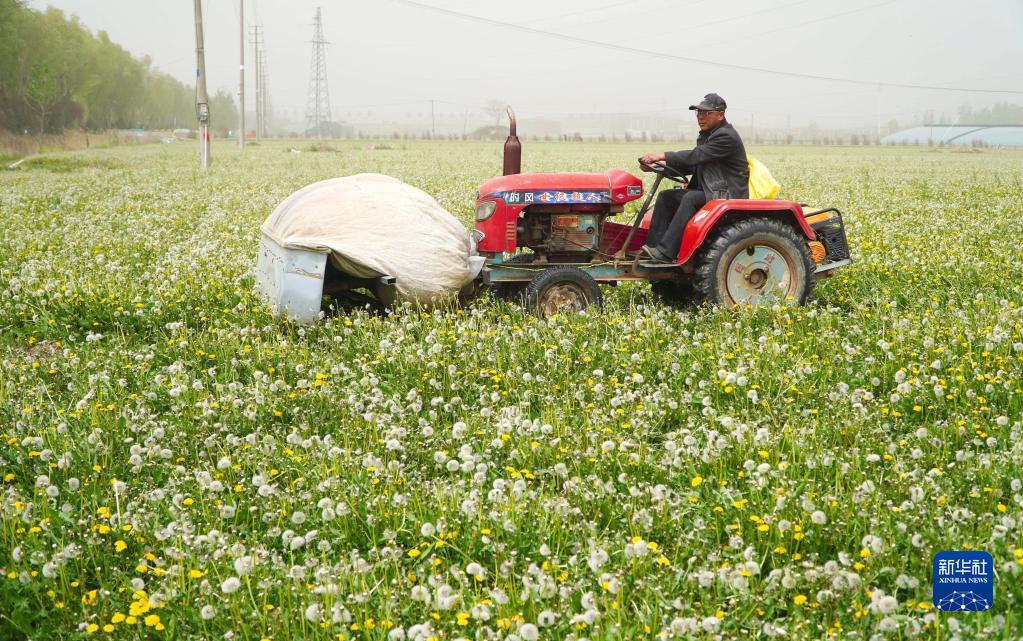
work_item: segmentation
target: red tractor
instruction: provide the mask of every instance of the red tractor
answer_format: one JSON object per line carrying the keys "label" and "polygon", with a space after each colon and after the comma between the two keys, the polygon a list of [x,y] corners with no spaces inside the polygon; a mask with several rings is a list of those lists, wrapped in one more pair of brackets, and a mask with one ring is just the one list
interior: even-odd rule
{"label": "red tractor", "polygon": [[644,196],[643,181],[629,173],[615,168],[604,173],[520,173],[520,149],[513,112],[509,108],[510,134],[505,144],[504,176],[489,180],[478,188],[475,219],[479,253],[488,259],[480,277],[498,296],[518,300],[544,317],[564,311],[580,311],[603,300],[598,283],[611,284],[633,280],[651,281],[654,293],[669,301],[704,300],[721,305],[758,304],[772,300],[804,302],[818,278],[832,276],[835,269],[851,263],[841,212],[833,208],[805,212],[800,203],[782,200],[710,200],[688,222],[675,263],[642,263],[637,252],[646,240],[650,204],[664,178],[685,184],[685,178],[664,165],[650,167],[657,175],[653,186],[631,225],[616,223],[609,218],[624,211],[624,204]]}

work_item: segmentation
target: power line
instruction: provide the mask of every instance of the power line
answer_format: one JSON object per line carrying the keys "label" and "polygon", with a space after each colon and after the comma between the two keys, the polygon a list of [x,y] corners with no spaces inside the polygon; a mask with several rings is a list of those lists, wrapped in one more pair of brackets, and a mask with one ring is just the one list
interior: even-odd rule
{"label": "power line", "polygon": [[588,7],[584,9],[557,14],[535,19],[527,20],[525,24],[549,21],[586,13],[591,13],[629,4],[633,4],[637,0],[623,0],[616,2],[595,7]]}
{"label": "power line", "polygon": [[[709,26],[740,20],[768,12],[777,12],[801,4],[805,4],[815,0],[798,0],[794,2],[776,7],[769,7],[755,11],[708,22],[692,25],[686,24],[686,30],[702,29]],[[473,59],[490,58],[505,58],[511,56],[519,58],[526,56],[540,55],[544,56],[582,49],[587,45],[579,45],[571,47],[562,47],[546,50],[537,50],[531,49],[524,51],[517,50],[484,54],[474,54]],[[551,16],[542,19],[530,20],[520,24],[527,25],[581,13],[595,11],[632,3],[637,0],[626,1],[600,7]],[[796,25],[789,25],[780,29],[752,34],[743,38],[755,37],[776,31],[792,28],[841,16],[846,14],[839,14],[824,17],[809,22]],[[643,33],[645,38],[679,33],[678,26],[666,31],[650,33]],[[620,18],[612,16],[573,24],[573,26],[583,26]],[[577,67],[572,70],[602,67],[607,67],[605,63]],[[521,75],[535,75],[531,72]],[[652,10],[662,10],[661,6]]]}
{"label": "power line", "polygon": [[[627,19],[635,25],[638,18],[647,14],[664,10],[664,6],[656,6],[649,8],[630,12]],[[600,17],[593,19],[572,23],[575,27],[595,25],[618,19],[622,19],[614,15],[609,17]],[[690,0],[684,3],[679,0],[669,0],[671,11],[678,12],[688,9],[693,5],[701,1],[699,0]]]}
{"label": "power line", "polygon": [[813,80],[836,82],[866,86],[967,93],[1008,94],[1023,95],[1023,90],[1006,90],[922,85],[905,83],[897,83],[835,77],[719,62],[664,52],[655,51],[624,45],[600,41],[494,20],[480,16],[446,9],[410,0],[389,0],[394,3],[489,25],[562,40],[615,50],[621,52],[728,69]]}
{"label": "power line", "polygon": [[[798,0],[794,2],[776,7],[767,7],[759,10],[736,16],[727,17],[721,19],[694,25],[686,25],[688,30],[701,29],[720,24],[739,20],[769,12],[773,13],[798,5],[814,1],[812,0]],[[678,28],[670,30],[648,34],[644,34],[644,37],[650,37],[678,33]]]}
{"label": "power line", "polygon": [[[746,35],[732,40],[722,41],[717,39],[712,42],[716,46],[741,41],[792,29],[840,17],[893,3],[900,0],[887,0],[880,3],[818,18],[801,23],[789,24],[778,28]],[[686,25],[687,30],[703,29],[710,26],[740,20],[767,12],[775,12],[798,5],[813,1],[814,0],[799,0],[777,7],[770,7],[739,15],[694,25]],[[510,56],[547,55],[580,49],[587,45],[581,45],[572,47],[543,51],[528,50],[524,52],[518,50],[514,51],[487,55],[475,55],[474,58],[502,58]],[[645,39],[663,35],[680,33],[678,27],[666,31],[644,34]],[[572,67],[571,71],[594,68],[606,68],[609,63],[601,63]],[[515,75],[528,76],[536,75],[532,72]],[[608,44],[618,44],[625,41],[616,41]],[[591,24],[595,21],[580,23]],[[532,20],[523,24],[531,24]]]}
{"label": "power line", "polygon": [[825,16],[794,24],[787,24],[781,27],[742,36],[729,40],[714,40],[714,46],[748,40],[752,38],[758,37],[805,26],[841,17],[895,3],[900,0],[885,0],[885,1],[874,4],[861,7],[838,13]]}

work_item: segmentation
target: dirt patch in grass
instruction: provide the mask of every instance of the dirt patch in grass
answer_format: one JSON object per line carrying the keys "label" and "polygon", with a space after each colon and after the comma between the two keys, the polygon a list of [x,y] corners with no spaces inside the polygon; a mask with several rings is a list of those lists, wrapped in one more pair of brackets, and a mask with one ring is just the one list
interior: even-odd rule
{"label": "dirt patch in grass", "polygon": [[24,348],[19,349],[15,348],[16,353],[20,352],[27,362],[37,362],[44,365],[48,365],[62,354],[62,350],[55,342],[47,340],[42,340]]}

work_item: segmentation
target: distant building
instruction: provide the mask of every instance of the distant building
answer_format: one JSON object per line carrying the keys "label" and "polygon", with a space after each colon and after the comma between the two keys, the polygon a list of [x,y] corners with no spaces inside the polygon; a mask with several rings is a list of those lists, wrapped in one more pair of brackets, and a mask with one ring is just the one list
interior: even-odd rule
{"label": "distant building", "polygon": [[946,125],[927,124],[891,134],[880,139],[882,144],[932,145],[980,147],[1023,147],[1023,125],[970,125],[966,124]]}

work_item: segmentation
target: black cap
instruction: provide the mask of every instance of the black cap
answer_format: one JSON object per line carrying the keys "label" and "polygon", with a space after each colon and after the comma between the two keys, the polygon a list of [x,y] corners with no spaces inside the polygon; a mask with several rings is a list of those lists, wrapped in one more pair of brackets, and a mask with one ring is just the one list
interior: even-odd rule
{"label": "black cap", "polygon": [[724,99],[716,93],[707,93],[704,97],[697,105],[692,105],[688,108],[691,110],[718,111],[723,111],[726,109],[727,105]]}

